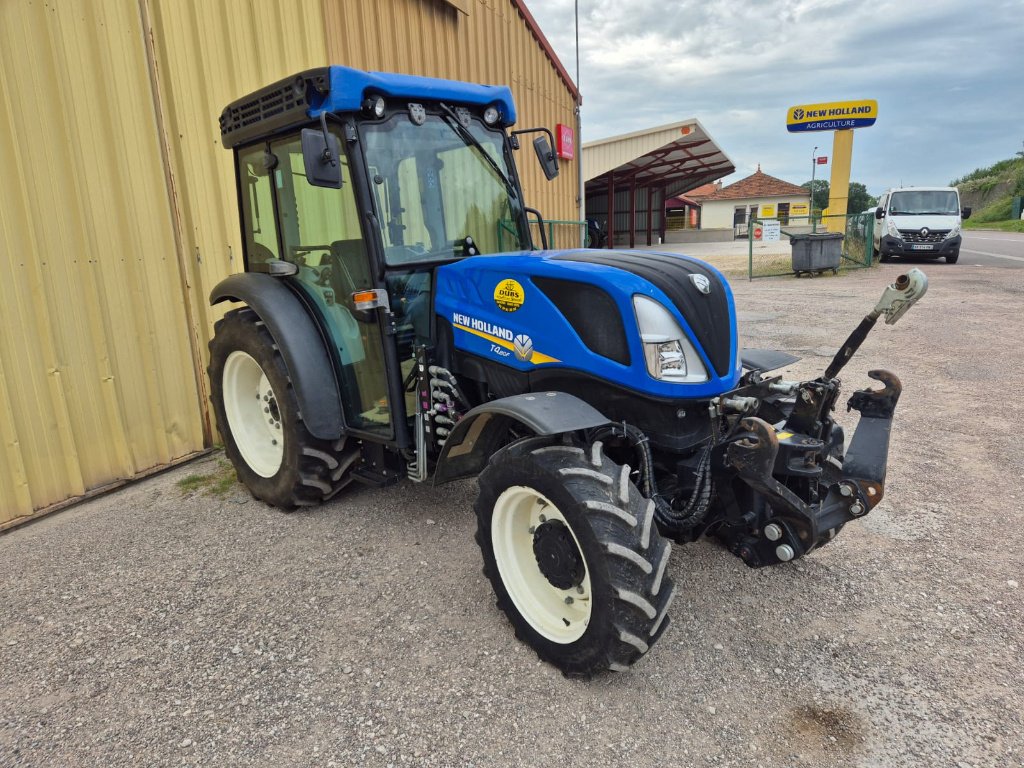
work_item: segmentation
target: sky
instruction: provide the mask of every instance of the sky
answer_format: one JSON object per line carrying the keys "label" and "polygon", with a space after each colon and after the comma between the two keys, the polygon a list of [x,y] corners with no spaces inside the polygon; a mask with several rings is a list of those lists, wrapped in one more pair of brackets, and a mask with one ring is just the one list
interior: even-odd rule
{"label": "sky", "polygon": [[[787,133],[786,110],[794,105],[874,98],[878,103],[878,122],[855,132],[851,180],[866,184],[872,195],[898,185],[946,185],[958,177],[1024,150],[1024,0],[646,0],[578,0],[580,31],[580,87],[583,97],[583,142],[697,117],[738,169],[725,183],[743,178],[757,169],[797,184],[810,180],[813,147],[831,158],[832,132]],[[574,0],[527,0],[528,6],[570,74],[575,78]]]}

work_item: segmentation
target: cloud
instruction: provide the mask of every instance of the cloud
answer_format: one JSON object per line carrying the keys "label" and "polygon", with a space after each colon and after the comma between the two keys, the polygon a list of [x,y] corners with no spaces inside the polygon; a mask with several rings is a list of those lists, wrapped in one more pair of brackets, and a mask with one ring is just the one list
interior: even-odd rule
{"label": "cloud", "polygon": [[[859,0],[659,0],[580,0],[580,46],[584,141],[697,116],[737,164],[737,178],[752,172],[759,162],[765,171],[798,183],[809,178],[811,149],[831,155],[831,133],[791,135],[785,131],[785,109],[795,104],[875,97],[880,104],[877,125],[856,132],[853,175],[875,193],[898,183],[939,184],[1019,151],[1024,134],[1024,9],[1018,0],[985,3],[983,8],[951,0],[864,3]],[[532,0],[529,6],[570,73],[575,73],[574,0]]]}

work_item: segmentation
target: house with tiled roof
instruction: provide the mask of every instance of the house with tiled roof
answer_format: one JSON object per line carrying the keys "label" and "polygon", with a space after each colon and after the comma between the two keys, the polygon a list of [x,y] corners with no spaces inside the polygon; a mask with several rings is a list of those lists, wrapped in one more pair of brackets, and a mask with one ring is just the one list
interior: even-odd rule
{"label": "house with tiled roof", "polygon": [[696,197],[692,191],[687,195],[701,204],[701,229],[720,229],[729,228],[745,230],[746,225],[751,218],[778,218],[786,225],[791,217],[807,217],[810,200],[809,192],[802,187],[764,173],[758,164],[757,172],[727,186],[722,187],[705,196]]}

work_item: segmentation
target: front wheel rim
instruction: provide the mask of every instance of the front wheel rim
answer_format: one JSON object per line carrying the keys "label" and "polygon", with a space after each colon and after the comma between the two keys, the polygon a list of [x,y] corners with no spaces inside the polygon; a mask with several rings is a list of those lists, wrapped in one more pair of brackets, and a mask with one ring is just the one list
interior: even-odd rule
{"label": "front wheel rim", "polygon": [[265,478],[273,477],[280,469],[284,455],[284,441],[281,414],[275,394],[263,369],[251,355],[242,351],[233,351],[225,362],[222,380],[222,393],[226,417],[232,438],[242,457],[252,471]]}
{"label": "front wheel rim", "polygon": [[[586,631],[592,614],[593,595],[589,567],[575,532],[569,522],[553,503],[534,489],[523,486],[510,486],[495,501],[491,524],[492,547],[501,580],[517,611],[538,634],[555,643],[570,644],[580,639]],[[568,529],[583,565],[584,575],[580,583],[567,589],[559,589],[541,572],[534,550],[534,533],[539,526],[549,521],[558,521]]]}

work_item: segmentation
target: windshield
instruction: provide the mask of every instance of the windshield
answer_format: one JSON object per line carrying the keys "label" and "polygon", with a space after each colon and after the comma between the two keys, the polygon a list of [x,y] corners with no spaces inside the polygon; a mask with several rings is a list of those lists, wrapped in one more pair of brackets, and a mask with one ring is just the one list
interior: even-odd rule
{"label": "windshield", "polygon": [[530,248],[521,231],[522,205],[504,179],[512,175],[505,158],[503,133],[488,129],[473,118],[467,129],[480,146],[476,147],[440,116],[428,114],[424,125],[414,125],[407,114],[397,113],[382,123],[369,123],[362,125],[363,143],[388,265],[458,258],[464,254],[463,242],[470,236],[478,251],[483,254]]}
{"label": "windshield", "polygon": [[958,197],[956,191],[938,190],[932,191],[903,191],[893,193],[888,212],[893,215],[959,215]]}

